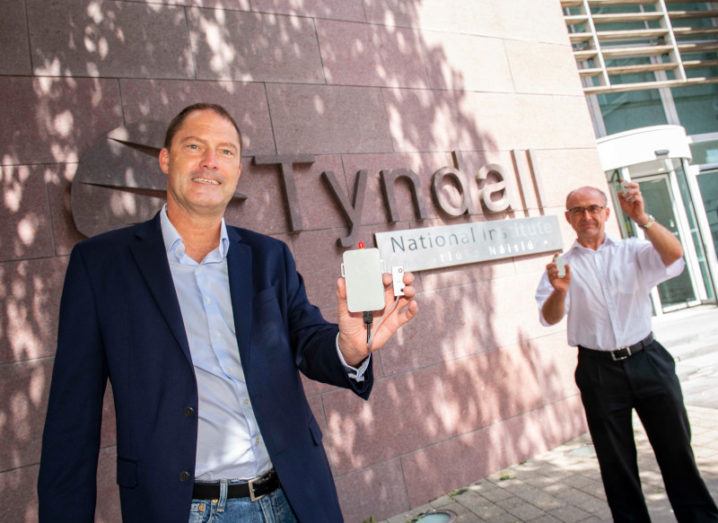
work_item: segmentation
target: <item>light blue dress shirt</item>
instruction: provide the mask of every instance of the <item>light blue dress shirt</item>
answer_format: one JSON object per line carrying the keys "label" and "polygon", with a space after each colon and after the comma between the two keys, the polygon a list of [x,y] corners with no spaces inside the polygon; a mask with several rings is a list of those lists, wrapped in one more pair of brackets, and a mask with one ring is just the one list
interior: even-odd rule
{"label": "light blue dress shirt", "polygon": [[[160,214],[163,239],[188,341],[197,382],[198,396],[198,437],[195,476],[198,481],[214,481],[224,479],[250,479],[271,470],[272,465],[252,408],[241,362],[237,341],[230,292],[227,259],[229,240],[224,219],[222,219],[219,245],[199,263],[186,254],[184,242],[168,218],[165,204]],[[358,369],[347,365],[337,345],[337,353],[350,378],[362,382],[370,359],[366,359]]]}
{"label": "light blue dress shirt", "polygon": [[168,218],[165,206],[161,212],[161,227],[171,272],[180,307],[196,377],[199,400],[198,409],[198,439],[195,474],[196,480],[209,481],[224,479],[250,479],[268,471],[272,466],[252,408],[240,359],[233,316],[226,256],[230,246],[225,223],[222,219],[220,244],[199,263],[186,254],[184,242]]}

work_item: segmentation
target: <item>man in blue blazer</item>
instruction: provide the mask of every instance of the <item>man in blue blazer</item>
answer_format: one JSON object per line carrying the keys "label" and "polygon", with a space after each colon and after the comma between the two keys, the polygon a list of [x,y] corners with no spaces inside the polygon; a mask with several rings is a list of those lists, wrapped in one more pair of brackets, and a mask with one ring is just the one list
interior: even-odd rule
{"label": "man in blue blazer", "polygon": [[198,104],[186,108],[171,122],[158,162],[168,181],[166,207],[151,221],[94,237],[78,244],[71,253],[61,302],[58,343],[45,427],[38,484],[40,521],[92,522],[94,516],[103,395],[109,378],[113,390],[117,428],[117,476],[124,522],[238,521],[335,522],[343,520],[320,431],[307,402],[298,371],[315,380],[348,388],[366,400],[373,384],[370,352],[378,349],[418,311],[410,273],[405,278],[405,295],[395,308],[387,276],[385,318],[368,346],[362,315],[348,313],[344,280],[337,281],[338,325],[328,323],[306,297],[303,283],[286,244],[263,235],[224,224],[223,215],[241,174],[241,133],[233,119],[220,105]]}

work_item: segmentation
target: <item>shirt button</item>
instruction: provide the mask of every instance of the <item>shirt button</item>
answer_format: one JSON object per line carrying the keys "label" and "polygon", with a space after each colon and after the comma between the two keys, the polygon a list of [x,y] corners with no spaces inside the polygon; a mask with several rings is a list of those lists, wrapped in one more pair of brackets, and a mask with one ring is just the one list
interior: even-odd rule
{"label": "shirt button", "polygon": [[251,404],[249,399],[244,399],[243,401],[245,406],[250,406],[250,404]]}
{"label": "shirt button", "polygon": [[205,297],[205,303],[209,305],[210,303],[210,299],[209,297]]}
{"label": "shirt button", "polygon": [[187,417],[193,417],[195,413],[195,411],[193,407],[189,406],[184,409],[184,415]]}
{"label": "shirt button", "polygon": [[189,480],[191,476],[191,474],[187,471],[181,471],[179,475],[179,480],[183,482]]}

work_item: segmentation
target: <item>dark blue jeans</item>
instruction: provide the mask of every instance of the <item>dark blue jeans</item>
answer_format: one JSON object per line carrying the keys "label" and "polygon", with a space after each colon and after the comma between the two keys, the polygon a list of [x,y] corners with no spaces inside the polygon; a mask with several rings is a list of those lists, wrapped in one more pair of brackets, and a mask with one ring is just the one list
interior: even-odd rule
{"label": "dark blue jeans", "polygon": [[248,498],[226,498],[226,483],[222,483],[220,495],[220,499],[210,500],[193,499],[188,523],[296,523],[297,520],[281,488],[253,502]]}
{"label": "dark blue jeans", "polygon": [[718,522],[718,510],[699,473],[690,444],[691,433],[673,357],[655,340],[650,346],[624,360],[616,362],[593,351],[580,350],[575,377],[580,390],[589,428],[600,466],[603,483],[614,520],[618,522],[646,522],[650,521],[640,483],[632,422],[632,409],[636,409],[654,451],[675,516],[679,522]]}

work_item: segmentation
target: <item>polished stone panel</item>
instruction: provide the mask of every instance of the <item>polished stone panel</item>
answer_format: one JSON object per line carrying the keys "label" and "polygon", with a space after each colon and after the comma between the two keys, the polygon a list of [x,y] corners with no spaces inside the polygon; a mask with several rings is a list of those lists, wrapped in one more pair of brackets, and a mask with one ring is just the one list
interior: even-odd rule
{"label": "polished stone panel", "polygon": [[328,83],[335,84],[372,86],[429,87],[426,73],[426,62],[428,58],[424,38],[418,31],[402,28],[323,20],[316,22],[325,75]]}
{"label": "polished stone panel", "polygon": [[165,78],[194,78],[194,66],[190,49],[190,42],[184,8],[180,7],[119,1],[91,2],[52,0],[27,0],[27,4],[34,73],[38,75],[67,76]]}
{"label": "polished stone panel", "polygon": [[461,0],[425,0],[418,2],[399,0],[364,0],[367,18],[371,23],[384,24],[390,26],[407,26],[426,30],[495,36],[503,36],[503,27],[494,6],[497,0],[475,0],[468,2]]}
{"label": "polished stone panel", "polygon": [[402,462],[406,480],[406,485],[411,506],[417,506],[454,489],[474,482],[508,465],[513,464],[567,441],[586,430],[580,401],[576,395],[531,412],[504,421],[500,421],[488,427],[452,438],[403,457]]}
{"label": "polished stone panel", "polygon": [[48,164],[43,167],[46,180],[46,185],[52,225],[52,233],[54,242],[55,254],[59,256],[68,255],[75,244],[86,237],[78,231],[73,219],[71,204],[71,186],[79,164]]}
{"label": "polished stone panel", "polygon": [[188,11],[188,21],[197,70],[197,79],[224,79],[250,81],[323,83],[324,79],[314,25],[311,19],[302,17],[194,8]]}
{"label": "polished stone panel", "polygon": [[45,188],[46,183],[42,166],[17,165],[0,167],[0,183],[2,198],[0,209],[0,261],[50,256],[54,253],[51,223],[47,195]]}
{"label": "polished stone panel", "polygon": [[252,0],[252,4],[253,10],[267,13],[288,14],[298,15],[322,19],[357,21],[365,21],[364,10],[362,3],[363,0]]}
{"label": "polished stone panel", "polygon": [[63,257],[56,258],[44,258],[0,263],[0,293],[3,297],[0,306],[4,320],[3,327],[0,331],[0,364],[28,361],[53,355],[55,351],[58,312],[67,259]]}
{"label": "polished stone panel", "polygon": [[38,521],[37,478],[39,466],[35,464],[19,468],[16,468],[0,472],[0,490],[6,496],[6,501],[0,504],[0,521],[20,521],[25,522]]}
{"label": "polished stone panel", "polygon": [[336,483],[343,514],[346,521],[367,521],[372,515],[379,520],[384,519],[405,509],[409,505],[403,483],[404,479],[400,461],[398,459],[377,464],[336,478]]}
{"label": "polished stone panel", "polygon": [[278,153],[300,152],[314,154],[365,152],[388,152],[393,149],[381,93],[378,89],[351,87],[272,84],[267,87]]}
{"label": "polished stone panel", "polygon": [[516,141],[514,121],[520,119],[515,113],[515,97],[509,94],[409,89],[382,89],[395,151],[416,151],[487,150],[510,149]]}
{"label": "polished stone panel", "polygon": [[567,45],[548,44],[515,40],[505,40],[506,51],[516,91],[522,93],[559,94],[582,96],[582,88],[571,47]]}
{"label": "polished stone panel", "polygon": [[427,57],[427,67],[431,88],[456,90],[500,92],[509,92],[513,91],[512,76],[513,71],[509,66],[504,41],[496,38],[462,34],[439,32],[425,32],[424,38],[430,51],[426,53]]}
{"label": "polished stone panel", "polygon": [[492,0],[493,6],[499,23],[503,30],[503,37],[512,39],[568,45],[568,37],[567,28],[563,19],[560,3],[550,0],[513,0],[509,2],[502,0]]}
{"label": "polished stone panel", "polygon": [[303,232],[293,238],[293,244],[297,258],[297,268],[303,276],[307,294],[311,302],[321,309],[336,307],[336,280],[340,276],[341,248],[337,246],[336,239],[345,233],[340,229],[325,229],[327,230],[307,231]]}
{"label": "polished stone panel", "polygon": [[0,36],[0,48],[2,52],[0,56],[0,74],[7,75],[29,75],[32,71],[27,30],[26,14],[24,2],[20,2],[16,0],[0,0]]}
{"label": "polished stone panel", "polygon": [[0,110],[6,119],[0,129],[0,164],[5,165],[17,165],[41,163],[76,162],[86,149],[104,138],[105,134],[122,123],[119,87],[117,80],[79,78],[52,78],[0,77]]}

